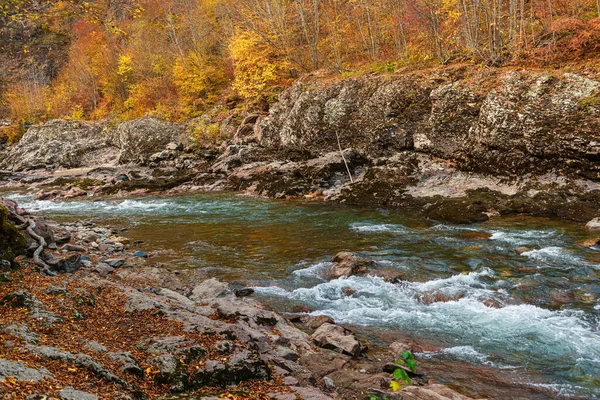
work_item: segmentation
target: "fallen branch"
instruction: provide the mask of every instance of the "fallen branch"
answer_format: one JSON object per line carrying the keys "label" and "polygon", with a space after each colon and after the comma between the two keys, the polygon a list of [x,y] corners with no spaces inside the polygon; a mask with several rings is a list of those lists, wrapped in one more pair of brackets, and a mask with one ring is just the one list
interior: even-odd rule
{"label": "fallen branch", "polygon": [[338,144],[339,150],[345,165],[348,175],[350,179],[351,183],[354,183],[353,178],[348,165],[347,161],[345,157],[342,149],[339,135],[337,129],[335,132]]}

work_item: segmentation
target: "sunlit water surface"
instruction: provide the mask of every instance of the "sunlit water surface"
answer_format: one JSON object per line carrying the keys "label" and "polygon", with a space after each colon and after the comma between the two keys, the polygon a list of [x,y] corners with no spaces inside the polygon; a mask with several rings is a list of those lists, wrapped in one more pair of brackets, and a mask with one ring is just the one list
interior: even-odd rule
{"label": "sunlit water surface", "polygon": [[[532,371],[561,397],[600,398],[600,301],[600,251],[578,247],[576,242],[589,237],[580,224],[519,217],[497,219],[477,226],[456,226],[432,223],[395,211],[358,209],[348,207],[270,201],[225,194],[208,194],[182,197],[152,197],[122,200],[57,202],[32,200],[20,195],[13,195],[26,209],[58,219],[75,219],[99,217],[108,223],[127,227],[129,236],[143,239],[147,250],[171,250],[150,259],[156,262],[168,262],[175,267],[205,269],[209,275],[228,280],[241,280],[255,287],[258,295],[280,310],[288,310],[291,305],[303,304],[315,310],[314,314],[327,314],[339,322],[387,330],[410,332],[415,337],[439,345],[443,350],[420,354],[430,360],[449,356],[476,365],[485,365],[504,370]],[[324,275],[334,254],[342,250],[358,252],[401,272],[406,281],[391,285],[376,277],[354,277],[329,280]],[[346,297],[343,288],[351,288],[356,294]],[[514,250],[521,247],[531,249],[520,254]],[[491,234],[488,240],[478,233]]]}

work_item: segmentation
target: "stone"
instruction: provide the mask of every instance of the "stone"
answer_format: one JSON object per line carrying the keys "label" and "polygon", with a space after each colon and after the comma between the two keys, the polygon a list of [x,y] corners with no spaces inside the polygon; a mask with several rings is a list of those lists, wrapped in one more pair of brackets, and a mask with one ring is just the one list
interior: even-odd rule
{"label": "stone", "polygon": [[140,250],[136,251],[133,255],[136,257],[144,258],[148,258],[148,254],[142,251],[138,251]]}
{"label": "stone", "polygon": [[107,264],[103,263],[99,263],[94,269],[102,278],[107,277],[107,276],[115,271],[115,268],[114,268]]}
{"label": "stone", "polygon": [[13,146],[4,156],[0,162],[0,169],[5,169],[13,171],[20,171],[41,169],[96,167],[100,165],[114,163],[117,157],[118,149],[106,143],[102,131],[105,123],[101,122],[68,121],[64,120],[51,120],[39,126],[33,126],[28,129],[17,145]]}
{"label": "stone", "polygon": [[313,342],[320,347],[355,357],[366,351],[366,347],[361,344],[352,332],[343,327],[324,322],[310,337]]}
{"label": "stone", "polygon": [[105,356],[110,360],[120,365],[120,368],[122,372],[141,377],[144,375],[144,372],[137,361],[131,353],[122,351],[118,351],[120,352],[109,353]]}
{"label": "stone", "polygon": [[89,350],[95,353],[101,354],[109,352],[108,351],[108,349],[103,345],[97,342],[93,341],[88,341],[90,342],[86,342],[85,347]]}
{"label": "stone", "polygon": [[334,324],[334,320],[330,317],[325,315],[319,315],[317,316],[305,316],[301,318],[301,320],[305,325],[307,327],[310,329],[315,330],[325,323]]}
{"label": "stone", "polygon": [[325,387],[329,390],[333,390],[335,387],[335,383],[332,379],[328,377],[324,377],[323,380]]}
{"label": "stone", "polygon": [[600,218],[598,217],[596,218],[594,218],[588,222],[587,221],[586,228],[587,229],[591,231],[600,231]]}
{"label": "stone", "polygon": [[65,250],[71,252],[79,252],[84,253],[87,251],[85,247],[77,245],[69,244],[65,244],[62,248],[62,250]]}
{"label": "stone", "polygon": [[114,268],[118,268],[124,265],[125,261],[125,259],[119,258],[111,258],[113,259],[108,259],[104,260],[105,263]]}
{"label": "stone", "polygon": [[39,342],[39,337],[37,333],[30,331],[28,325],[14,324],[14,323],[6,326],[0,330],[0,331],[19,338],[23,339],[27,343],[31,343],[35,344]]}
{"label": "stone", "polygon": [[206,300],[231,296],[232,292],[227,283],[221,282],[214,278],[211,278],[195,286],[190,296],[190,299],[197,302],[201,302]]}
{"label": "stone", "polygon": [[72,273],[78,271],[82,266],[80,254],[70,254],[65,256],[57,256],[46,262],[52,271],[58,272],[67,273]]}
{"label": "stone", "polygon": [[87,392],[74,389],[73,387],[67,386],[62,389],[59,394],[60,399],[65,400],[98,400],[100,399],[96,396]]}
{"label": "stone", "polygon": [[470,400],[470,398],[459,393],[444,385],[436,384],[432,384],[423,387],[419,386],[408,386],[402,389],[400,392],[406,400]]}
{"label": "stone", "polygon": [[45,309],[44,304],[31,294],[24,290],[19,290],[21,291],[14,292],[5,296],[0,302],[4,304],[7,304],[13,307],[21,307],[28,310],[32,318],[42,320],[48,327],[52,327],[54,323],[62,321],[62,317]]}
{"label": "stone", "polygon": [[146,339],[137,344],[136,347],[149,354],[166,355],[174,355],[188,362],[190,362],[204,355],[208,354],[208,350],[192,340],[177,336],[173,336],[171,337],[159,337]]}
{"label": "stone", "polygon": [[256,353],[253,353],[248,350],[240,350],[229,357],[227,361],[223,362],[215,360],[207,360],[204,367],[192,375],[191,382],[194,386],[213,385],[223,386],[230,385],[235,385],[248,380],[268,380],[271,376],[271,371],[267,363],[259,358]]}
{"label": "stone", "polygon": [[168,144],[179,138],[183,140],[186,136],[185,132],[182,126],[152,117],[145,117],[125,122],[119,125],[113,135],[121,151],[118,160],[119,164],[145,164],[149,162],[150,156],[163,151]]}
{"label": "stone", "polygon": [[52,295],[65,295],[69,293],[69,292],[65,287],[53,285],[54,284],[50,284],[44,291],[46,293]]}
{"label": "stone", "polygon": [[589,238],[591,239],[586,239],[578,241],[577,244],[578,246],[586,248],[600,247],[600,238]]}
{"label": "stone", "polygon": [[363,258],[354,253],[348,252],[340,252],[333,257],[332,261],[334,264],[331,268],[332,277],[338,278],[343,276],[347,277],[357,275],[361,276],[365,275],[369,272],[369,268],[375,265],[374,261]]}
{"label": "stone", "polygon": [[188,384],[188,380],[189,378],[187,370],[185,366],[178,357],[171,355],[160,355],[149,360],[148,363],[157,368],[159,372],[154,376],[157,383],[170,385],[173,391],[182,391]]}
{"label": "stone", "polygon": [[312,387],[304,387],[292,386],[291,388],[299,394],[303,400],[333,400],[333,398],[325,394],[320,390],[316,388]]}
{"label": "stone", "polygon": [[406,340],[404,341],[396,341],[392,343],[388,347],[394,358],[398,360],[402,359],[402,353],[409,351],[413,353],[413,354],[418,353],[424,352],[420,345],[415,342],[411,340]]}
{"label": "stone", "polygon": [[35,369],[27,367],[24,363],[17,361],[11,361],[0,358],[0,382],[4,381],[8,376],[20,381],[28,381],[39,382],[45,379],[53,379],[53,377],[48,370],[44,368],[40,369]]}
{"label": "stone", "polygon": [[243,288],[235,291],[235,296],[238,297],[246,297],[251,295],[254,293],[254,289],[250,288]]}

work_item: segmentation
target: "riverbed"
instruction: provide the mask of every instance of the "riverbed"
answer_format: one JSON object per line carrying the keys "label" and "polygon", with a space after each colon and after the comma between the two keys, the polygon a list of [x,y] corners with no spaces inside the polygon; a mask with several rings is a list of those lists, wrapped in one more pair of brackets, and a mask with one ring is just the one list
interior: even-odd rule
{"label": "riverbed", "polygon": [[[591,237],[581,224],[518,216],[494,219],[482,224],[465,226],[441,224],[398,211],[365,209],[316,203],[271,201],[230,194],[208,194],[174,197],[162,196],[112,200],[36,201],[23,194],[11,196],[32,212],[60,220],[77,220],[93,217],[111,226],[122,227],[131,239],[144,241],[143,248],[151,254],[150,261],[178,269],[194,268],[226,281],[240,281],[255,288],[256,294],[276,309],[285,312],[298,305],[332,317],[338,322],[360,327],[367,332],[397,332],[428,344],[427,349],[416,356],[424,362],[455,360],[468,365],[485,367],[530,385],[548,389],[558,397],[596,398],[600,396],[600,249],[580,247],[578,243]],[[374,276],[327,279],[330,258],[340,251],[354,251],[398,272],[402,279],[399,283],[390,283]],[[373,333],[374,341],[383,335]]]}

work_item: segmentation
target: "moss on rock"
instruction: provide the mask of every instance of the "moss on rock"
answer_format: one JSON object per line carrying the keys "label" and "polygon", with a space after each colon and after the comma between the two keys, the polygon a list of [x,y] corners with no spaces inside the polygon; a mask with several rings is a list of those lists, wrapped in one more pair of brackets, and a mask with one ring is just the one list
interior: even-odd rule
{"label": "moss on rock", "polygon": [[26,241],[22,234],[10,223],[8,211],[5,207],[0,206],[0,260],[7,260],[11,262],[13,261],[15,257],[24,253],[26,245]]}

